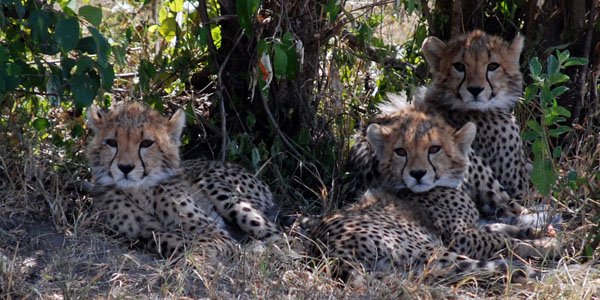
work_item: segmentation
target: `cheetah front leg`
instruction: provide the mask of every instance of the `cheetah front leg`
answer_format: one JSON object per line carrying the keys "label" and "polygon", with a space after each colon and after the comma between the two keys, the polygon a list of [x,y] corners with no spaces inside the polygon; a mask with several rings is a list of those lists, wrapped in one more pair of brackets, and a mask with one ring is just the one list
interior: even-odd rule
{"label": "cheetah front leg", "polygon": [[462,188],[474,201],[478,210],[483,217],[496,217],[517,216],[527,212],[527,210],[513,199],[509,195],[501,184],[494,176],[494,174],[490,167],[484,164],[481,158],[474,151],[470,151],[469,157],[470,162],[464,178]]}
{"label": "cheetah front leg", "polygon": [[265,240],[276,239],[281,233],[277,226],[267,216],[266,207],[261,206],[261,199],[252,195],[242,193],[225,184],[218,182],[213,182],[214,188],[204,192],[204,196],[208,198],[220,215],[229,222],[237,225],[243,231],[256,239]]}
{"label": "cheetah front leg", "polygon": [[484,231],[477,228],[469,228],[467,229],[454,232],[451,239],[444,240],[450,250],[477,259],[489,259],[504,251],[509,251],[521,257],[559,257],[561,249],[556,239],[536,239],[538,240],[512,238],[504,233],[495,231]]}
{"label": "cheetah front leg", "polygon": [[500,223],[492,223],[481,226],[481,230],[488,232],[496,232],[513,238],[520,239],[537,239],[542,237],[543,233],[541,229],[528,226],[517,226],[508,224]]}

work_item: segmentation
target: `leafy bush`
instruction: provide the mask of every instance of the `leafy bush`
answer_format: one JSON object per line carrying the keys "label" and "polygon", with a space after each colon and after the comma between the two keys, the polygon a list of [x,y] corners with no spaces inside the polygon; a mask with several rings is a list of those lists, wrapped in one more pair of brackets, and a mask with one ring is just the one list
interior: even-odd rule
{"label": "leafy bush", "polygon": [[[584,65],[588,63],[587,59],[571,57],[569,51],[556,50],[556,55],[550,55],[547,60],[544,72],[538,57],[534,57],[529,62],[529,74],[534,82],[525,88],[524,98],[525,104],[533,104],[538,111],[533,115],[540,115],[539,119],[532,119],[527,122],[528,130],[522,133],[524,140],[532,142],[532,149],[534,157],[531,181],[542,195],[548,196],[556,185],[559,173],[555,160],[562,156],[562,148],[551,144],[553,138],[555,139],[572,130],[565,123],[572,114],[557,102],[558,97],[570,89],[565,85],[569,80],[569,76],[561,72],[566,67],[577,65]],[[572,174],[567,178],[576,176]]]}

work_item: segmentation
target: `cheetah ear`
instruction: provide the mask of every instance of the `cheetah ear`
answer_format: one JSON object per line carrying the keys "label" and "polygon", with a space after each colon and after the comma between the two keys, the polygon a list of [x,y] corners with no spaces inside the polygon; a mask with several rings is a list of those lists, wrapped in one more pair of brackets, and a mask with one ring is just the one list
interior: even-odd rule
{"label": "cheetah ear", "polygon": [[447,44],[442,41],[436,37],[432,36],[425,39],[423,43],[421,48],[426,60],[429,65],[432,72],[439,70],[440,64],[442,57],[447,49]]}
{"label": "cheetah ear", "polygon": [[168,122],[168,132],[170,137],[173,142],[180,143],[180,139],[182,131],[185,125],[186,119],[186,115],[184,110],[180,109],[179,109],[172,115]]}
{"label": "cheetah ear", "polygon": [[390,133],[385,128],[380,125],[376,123],[371,123],[367,128],[366,132],[366,136],[368,141],[373,147],[377,152],[381,152],[380,150],[384,147],[386,136]]}
{"label": "cheetah ear", "polygon": [[462,152],[466,154],[471,148],[472,143],[476,135],[476,126],[473,122],[468,122],[460,129],[454,133],[455,142],[457,143],[459,148]]}
{"label": "cheetah ear", "polygon": [[516,36],[513,40],[510,45],[508,49],[509,49],[510,56],[518,62],[524,46],[524,36],[519,33],[518,32]]}
{"label": "cheetah ear", "polygon": [[104,116],[105,114],[101,111],[99,107],[94,104],[91,105],[91,106],[87,108],[87,122],[90,128],[91,128],[95,131],[96,131],[101,127],[104,125]]}

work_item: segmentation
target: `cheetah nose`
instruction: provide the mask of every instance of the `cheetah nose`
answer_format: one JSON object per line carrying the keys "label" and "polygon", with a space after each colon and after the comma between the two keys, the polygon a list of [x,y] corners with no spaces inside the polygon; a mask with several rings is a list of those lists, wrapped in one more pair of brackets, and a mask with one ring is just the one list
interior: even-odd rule
{"label": "cheetah nose", "polygon": [[467,90],[475,97],[477,97],[483,90],[483,88],[481,87],[467,87]]}
{"label": "cheetah nose", "polygon": [[128,165],[118,164],[118,168],[126,175],[131,171],[134,169],[134,165]]}
{"label": "cheetah nose", "polygon": [[418,181],[420,181],[426,173],[426,171],[422,170],[413,170],[409,172],[410,175]]}

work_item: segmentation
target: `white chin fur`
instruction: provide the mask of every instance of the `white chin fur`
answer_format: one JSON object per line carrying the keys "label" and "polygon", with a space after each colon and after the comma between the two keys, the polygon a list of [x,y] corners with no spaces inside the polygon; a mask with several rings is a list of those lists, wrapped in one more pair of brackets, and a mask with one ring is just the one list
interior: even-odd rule
{"label": "white chin fur", "polygon": [[130,188],[136,188],[142,186],[142,181],[129,179],[122,178],[116,182],[118,187],[121,188],[125,189]]}
{"label": "white chin fur", "polygon": [[428,184],[415,184],[415,185],[408,187],[411,191],[415,193],[419,193],[426,192],[433,188],[435,186]]}
{"label": "white chin fur", "polygon": [[462,110],[473,110],[486,111],[499,109],[502,110],[509,110],[513,109],[515,105],[519,98],[512,96],[508,96],[502,93],[501,93],[490,99],[475,101],[473,97],[469,95],[470,96],[463,96],[463,100],[468,98],[468,101],[463,101],[457,98],[453,105],[453,109]]}
{"label": "white chin fur", "polygon": [[439,180],[435,182],[435,186],[440,186],[454,188],[458,188],[462,181],[462,178],[456,180],[451,178],[440,178]]}
{"label": "white chin fur", "polygon": [[163,172],[158,174],[151,174],[142,179],[136,179],[120,177],[121,178],[116,179],[110,176],[106,175],[99,177],[96,181],[97,184],[106,186],[111,185],[115,185],[121,189],[138,188],[142,188],[154,186],[165,180],[169,178],[173,175],[173,172]]}
{"label": "white chin fur", "polygon": [[415,180],[408,180],[412,182],[407,183],[407,188],[416,193],[421,193],[426,192],[436,187],[443,187],[458,188],[462,180],[454,180],[450,178],[441,178],[433,183],[420,181],[422,182],[417,184]]}

